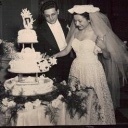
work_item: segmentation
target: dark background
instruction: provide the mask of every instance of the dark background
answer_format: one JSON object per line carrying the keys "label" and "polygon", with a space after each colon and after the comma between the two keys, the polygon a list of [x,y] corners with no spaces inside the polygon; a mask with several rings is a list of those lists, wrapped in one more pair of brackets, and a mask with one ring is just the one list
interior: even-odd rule
{"label": "dark background", "polygon": [[[95,6],[100,7],[101,11],[102,12],[106,14],[107,14],[108,18],[109,18],[112,25],[113,30],[123,41],[128,40],[128,0],[54,0],[58,3],[60,10],[60,18],[67,20],[68,18],[69,22],[72,18],[70,14],[66,11],[74,5],[79,4],[92,4]],[[23,28],[22,18],[20,14],[22,10],[22,9],[26,8],[30,10],[33,16],[33,19],[36,19],[37,21],[41,18],[40,17],[39,13],[40,3],[42,0],[0,0],[0,38],[9,41],[15,41],[17,37],[17,34],[18,30]]]}

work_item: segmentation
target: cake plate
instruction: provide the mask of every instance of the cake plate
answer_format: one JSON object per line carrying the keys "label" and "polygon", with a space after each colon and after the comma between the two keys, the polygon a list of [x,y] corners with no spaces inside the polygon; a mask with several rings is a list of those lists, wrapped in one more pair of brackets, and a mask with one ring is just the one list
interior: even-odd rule
{"label": "cake plate", "polygon": [[22,72],[14,71],[10,69],[7,70],[12,73],[23,74],[29,74],[40,73],[44,73],[40,71],[38,72],[31,72],[33,71],[29,72]]}

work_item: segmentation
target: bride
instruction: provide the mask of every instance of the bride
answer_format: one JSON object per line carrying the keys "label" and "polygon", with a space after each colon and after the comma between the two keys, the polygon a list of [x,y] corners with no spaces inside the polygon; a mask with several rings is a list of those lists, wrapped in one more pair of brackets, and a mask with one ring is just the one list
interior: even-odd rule
{"label": "bride", "polygon": [[[102,53],[104,57],[108,60],[108,58],[112,58],[111,49],[109,43],[107,46],[105,40],[106,42],[107,33],[104,32],[106,32],[110,29],[109,24],[109,22],[107,22],[107,18],[103,14],[99,12],[99,8],[97,8],[92,5],[75,5],[74,7],[68,10],[74,17],[72,24],[70,28],[70,31],[68,35],[68,40],[69,42],[66,48],[62,51],[54,55],[53,56],[57,58],[60,57],[67,55],[71,50],[73,48],[76,54],[76,57],[73,62],[71,67],[69,76],[73,76],[77,78],[80,81],[81,85],[89,87],[93,87],[98,97],[99,102],[101,106],[101,110],[103,117],[102,121],[100,123],[104,125],[105,124],[115,124],[115,117],[112,99],[111,100],[111,95],[109,90],[108,85],[103,67],[101,63],[98,59],[98,53]],[[94,115],[93,119],[88,120],[91,122],[86,122],[84,119],[79,121],[76,118],[72,124],[72,125],[78,123],[78,125],[83,124],[92,125],[93,120],[95,120],[96,116]],[[110,33],[112,32],[110,30],[109,36],[114,36]],[[95,122],[94,125],[95,125],[99,124]],[[112,47],[114,45],[112,44],[111,44]]]}

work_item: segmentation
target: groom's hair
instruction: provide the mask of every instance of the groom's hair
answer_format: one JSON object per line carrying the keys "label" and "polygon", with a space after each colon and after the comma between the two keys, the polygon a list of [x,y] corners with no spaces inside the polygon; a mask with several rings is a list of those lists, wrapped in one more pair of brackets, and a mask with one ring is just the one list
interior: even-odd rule
{"label": "groom's hair", "polygon": [[44,11],[48,9],[55,8],[57,10],[58,10],[58,6],[56,2],[53,0],[48,0],[44,2],[42,2],[41,7],[41,12],[44,13]]}

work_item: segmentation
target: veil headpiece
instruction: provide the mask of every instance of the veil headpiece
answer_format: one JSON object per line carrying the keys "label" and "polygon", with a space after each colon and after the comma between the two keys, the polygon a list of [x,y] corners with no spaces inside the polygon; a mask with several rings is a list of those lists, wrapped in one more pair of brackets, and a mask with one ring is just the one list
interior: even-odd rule
{"label": "veil headpiece", "polygon": [[[116,35],[112,30],[111,27],[110,23],[106,15],[105,15],[101,13],[99,8],[95,7],[92,5],[75,5],[74,7],[68,10],[69,12],[69,13],[73,14],[74,13],[81,14],[85,12],[89,13],[90,23],[92,27],[93,30],[97,36],[97,45],[101,48],[103,52],[106,51],[110,56],[110,58],[107,58],[103,57],[103,62],[105,69],[107,79],[109,86],[110,84],[110,89],[115,107],[119,106],[119,92],[120,87],[119,78],[121,74],[126,80],[126,76],[125,74],[126,68],[128,65],[128,54],[127,49],[125,45]],[[67,36],[67,41],[70,41],[71,36],[72,36],[75,31],[76,28],[74,23],[73,20],[69,32]]]}
{"label": "veil headpiece", "polygon": [[85,13],[83,12],[93,13],[101,10],[97,7],[92,6],[94,5],[74,5],[74,7],[68,10],[71,14],[75,13],[80,14]]}

